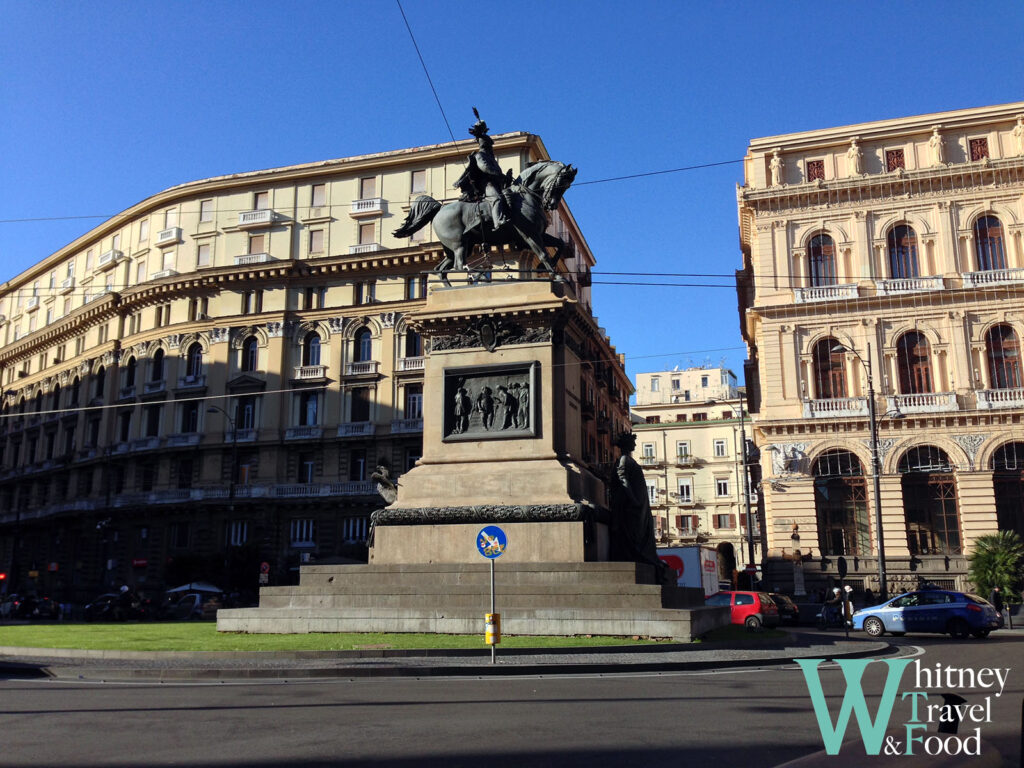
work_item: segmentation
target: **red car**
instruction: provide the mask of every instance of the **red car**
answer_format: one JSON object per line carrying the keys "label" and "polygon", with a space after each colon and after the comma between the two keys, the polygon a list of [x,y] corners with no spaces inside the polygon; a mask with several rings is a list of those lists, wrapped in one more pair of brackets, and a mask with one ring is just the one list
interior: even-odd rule
{"label": "red car", "polygon": [[756,630],[764,626],[773,628],[779,625],[780,620],[778,607],[767,593],[744,591],[721,591],[706,598],[706,606],[729,606],[731,610],[731,623],[744,626],[751,630]]}

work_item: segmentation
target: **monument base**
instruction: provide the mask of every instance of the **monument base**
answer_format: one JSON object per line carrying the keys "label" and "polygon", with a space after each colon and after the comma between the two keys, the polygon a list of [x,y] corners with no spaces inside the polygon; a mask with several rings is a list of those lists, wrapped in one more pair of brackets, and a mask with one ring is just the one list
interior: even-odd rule
{"label": "monument base", "polygon": [[[490,612],[489,563],[472,563],[337,565],[303,566],[299,586],[262,588],[259,608],[223,609],[217,613],[218,631],[260,633],[361,632],[404,632],[483,635],[485,613]],[[501,615],[504,635],[585,635],[654,637],[688,641],[729,623],[729,608],[703,606],[703,590],[658,586],[651,567],[621,562],[525,563],[501,562],[495,561],[496,609]]]}

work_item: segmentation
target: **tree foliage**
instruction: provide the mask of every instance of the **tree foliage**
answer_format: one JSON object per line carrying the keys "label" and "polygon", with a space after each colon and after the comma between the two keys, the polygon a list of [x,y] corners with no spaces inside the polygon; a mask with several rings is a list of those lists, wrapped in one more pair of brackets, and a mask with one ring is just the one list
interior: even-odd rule
{"label": "tree foliage", "polygon": [[987,597],[993,588],[998,586],[1002,592],[1005,600],[1012,602],[1019,602],[1021,598],[1020,591],[1022,576],[1024,572],[1024,545],[1015,531],[1003,530],[993,534],[979,537],[976,542],[975,550],[969,557],[969,577],[981,595]]}

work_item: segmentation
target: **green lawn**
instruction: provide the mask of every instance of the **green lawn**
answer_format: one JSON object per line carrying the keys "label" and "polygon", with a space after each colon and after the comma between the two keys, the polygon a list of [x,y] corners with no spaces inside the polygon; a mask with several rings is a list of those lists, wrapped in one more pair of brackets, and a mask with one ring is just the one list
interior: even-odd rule
{"label": "green lawn", "polygon": [[[354,633],[329,633],[289,635],[218,633],[214,622],[158,622],[150,623],[0,625],[0,646],[136,651],[294,651],[412,649],[487,649],[482,633],[476,636],[461,635]],[[539,648],[635,645],[653,641],[605,637],[529,637],[504,636],[499,648]]]}

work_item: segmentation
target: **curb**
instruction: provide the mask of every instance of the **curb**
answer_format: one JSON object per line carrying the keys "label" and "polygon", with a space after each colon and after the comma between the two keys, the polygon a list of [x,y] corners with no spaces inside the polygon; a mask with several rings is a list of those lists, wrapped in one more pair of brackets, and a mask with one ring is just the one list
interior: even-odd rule
{"label": "curb", "polygon": [[[262,668],[258,666],[242,667],[174,667],[161,669],[84,667],[49,663],[52,656],[41,662],[0,662],[0,674],[9,674],[13,677],[46,677],[65,680],[72,679],[110,681],[133,679],[171,681],[232,679],[237,680],[273,679],[277,680],[394,678],[524,676],[642,673],[693,671],[721,668],[763,667],[789,663],[800,656],[781,655],[753,658],[712,659],[688,661],[648,661],[603,663],[593,661],[544,664],[485,664],[475,663],[464,665],[386,665]],[[898,651],[898,647],[884,642],[875,642],[858,649],[826,655],[830,658],[859,658],[892,654]],[[407,654],[405,658],[428,658],[423,654]],[[151,660],[155,658],[151,653],[147,658]]]}

